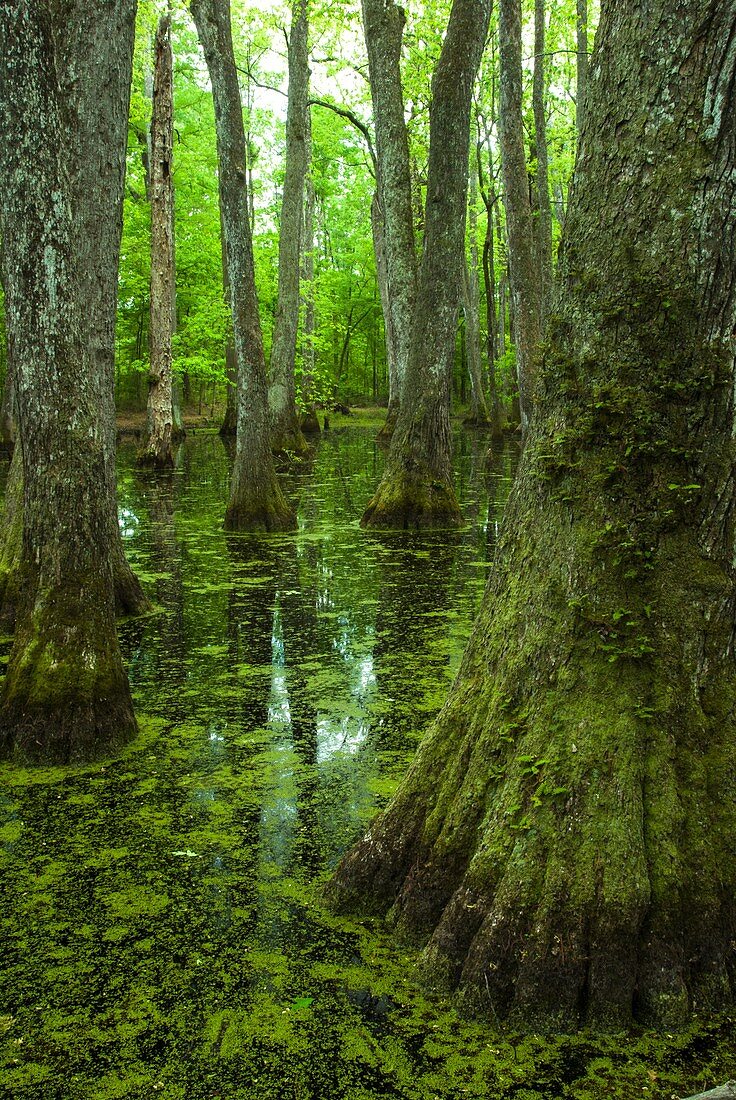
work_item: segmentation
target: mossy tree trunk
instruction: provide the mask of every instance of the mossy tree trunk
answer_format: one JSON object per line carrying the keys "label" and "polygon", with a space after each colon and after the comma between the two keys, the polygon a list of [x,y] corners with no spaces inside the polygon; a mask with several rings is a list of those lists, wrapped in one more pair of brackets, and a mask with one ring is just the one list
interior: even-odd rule
{"label": "mossy tree trunk", "polygon": [[[65,124],[57,42],[64,27],[53,5],[5,0],[0,5],[0,120],[5,138],[0,149],[0,226],[3,233],[7,320],[15,372],[16,402],[24,472],[23,529],[16,630],[0,708],[0,744],[4,753],[23,758],[65,761],[96,755],[131,737],[136,729],[128,684],[116,636],[113,558],[110,526],[111,496],[106,473],[106,426],[99,416],[99,380],[84,313],[87,307],[69,182]],[[123,35],[109,47],[122,67],[132,44]],[[118,148],[111,143],[110,157],[117,158]]]}
{"label": "mossy tree trunk", "polygon": [[276,477],[270,443],[266,371],[255,281],[246,171],[246,151],[241,102],[232,43],[229,0],[193,0],[191,9],[205,56],[213,90],[219,171],[218,178],[221,214],[227,258],[237,371],[238,421],[230,500],[225,517],[225,527],[232,530],[282,530],[295,528],[296,517],[284,497]]}
{"label": "mossy tree trunk", "polygon": [[137,0],[98,0],[92,18],[86,0],[69,0],[58,28],[58,76],[62,93],[61,106],[73,218],[73,227],[85,308],[81,318],[86,330],[85,339],[91,349],[93,382],[96,386],[105,448],[105,491],[109,506],[108,526],[118,614],[141,614],[151,606],[125,557],[118,521],[116,493],[116,432],[114,395],[115,373],[115,326],[126,160],[126,149]]}
{"label": "mossy tree trunk", "polygon": [[452,483],[449,390],[463,272],[471,97],[490,17],[490,3],[485,0],[454,0],[442,49],[433,79],[430,121],[430,146],[424,240],[411,333],[410,351],[399,414],[382,480],[362,519],[363,526],[377,528],[401,528],[458,526],[462,519]]}
{"label": "mossy tree trunk", "polygon": [[533,408],[534,382],[534,353],[541,335],[541,318],[542,288],[535,239],[524,143],[521,0],[499,0],[500,96],[499,129],[508,241],[510,288],[512,303],[512,324],[516,358],[522,430],[526,432]]}
{"label": "mossy tree trunk", "polygon": [[271,422],[271,444],[275,454],[294,453],[298,455],[306,453],[307,445],[300,428],[296,402],[295,366],[300,300],[300,273],[305,183],[308,166],[307,124],[309,76],[308,29],[308,0],[294,0],[288,47],[288,103],[287,108],[285,170],[279,232],[279,256],[277,301],[273,332],[268,397]]}
{"label": "mossy tree trunk", "polygon": [[389,436],[394,428],[408,369],[412,325],[417,289],[417,265],[412,206],[412,188],[408,136],[406,128],[401,72],[401,55],[405,13],[393,0],[362,0],[363,24],[368,58],[376,144],[376,171],[379,202],[377,211],[382,217],[383,245],[386,273],[387,309],[383,307],[388,331],[392,340],[395,377],[385,435]]}
{"label": "mossy tree trunk", "polygon": [[733,398],[736,309],[736,122],[733,0],[710,0],[706,11],[683,0],[657,0],[645,6],[605,0],[591,69],[585,123],[560,258],[560,283],[544,346],[538,404],[482,608],[455,684],[393,802],[338,868],[334,888],[339,901],[389,912],[401,928],[426,940],[430,964],[498,1014],[535,1027],[644,1021],[676,1026],[692,1009],[705,1011],[733,1004],[736,915],[736,672],[734,668]]}
{"label": "mossy tree trunk", "polygon": [[174,244],[173,133],[173,62],[171,42],[171,18],[168,13],[160,17],[154,44],[154,75],[150,157],[151,233],[150,326],[150,364],[147,409],[148,420],[146,441],[138,457],[139,464],[160,468],[173,467],[172,443],[174,424],[172,370],[172,339],[174,328],[175,289]]}

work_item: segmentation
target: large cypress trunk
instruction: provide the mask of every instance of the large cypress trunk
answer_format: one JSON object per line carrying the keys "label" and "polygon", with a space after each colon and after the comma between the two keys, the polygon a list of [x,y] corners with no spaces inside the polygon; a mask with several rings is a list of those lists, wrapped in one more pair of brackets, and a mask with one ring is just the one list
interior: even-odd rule
{"label": "large cypress trunk", "polygon": [[299,289],[305,182],[308,164],[307,122],[309,73],[307,0],[294,0],[288,48],[288,105],[287,110],[285,171],[279,232],[279,259],[277,304],[274,324],[268,396],[271,420],[272,448],[276,454],[287,452],[302,454],[308,449],[300,429],[296,404],[295,365],[300,300]]}
{"label": "large cypress trunk", "polygon": [[375,212],[380,215],[385,273],[386,302],[382,300],[387,333],[392,345],[394,376],[385,435],[390,436],[394,428],[408,367],[412,322],[417,290],[417,265],[413,223],[411,174],[400,65],[405,13],[393,0],[362,0],[363,24],[368,57],[375,132],[378,202]]}
{"label": "large cypress trunk", "polygon": [[160,17],[154,44],[154,74],[150,161],[151,225],[150,333],[150,359],[147,438],[138,460],[142,464],[162,468],[173,466],[172,443],[174,428],[172,361],[172,338],[174,330],[175,292],[174,233],[173,142],[173,60],[171,42],[171,17],[167,14]]}
{"label": "large cypress trunk", "polygon": [[550,316],[540,378],[540,398],[479,617],[453,689],[396,797],[337,871],[335,891],[343,904],[367,901],[428,942],[427,958],[496,1013],[533,1025],[574,1026],[581,1022],[682,1021],[690,1010],[718,1009],[733,1002],[736,922],[736,772],[732,437],[736,292],[735,69],[736,6],[732,0],[709,0],[705,9],[681,0],[657,0],[647,5],[605,0],[588,89],[585,127],[566,225],[555,311]]}
{"label": "large cypress trunk", "polygon": [[[99,415],[99,384],[83,311],[86,307],[67,168],[66,136],[58,74],[61,62],[54,46],[65,23],[56,24],[49,4],[3,1],[0,5],[0,120],[5,138],[0,149],[0,219],[3,232],[7,320],[15,372],[16,402],[24,469],[23,537],[16,632],[3,693],[0,723],[2,750],[18,757],[65,761],[98,754],[134,735],[136,727],[127,680],[116,637],[110,488],[106,473],[106,427]],[[126,52],[129,44],[122,37],[114,46]]]}
{"label": "large cypress trunk", "polygon": [[99,0],[91,17],[87,0],[70,0],[57,27],[62,119],[73,215],[73,227],[85,308],[81,317],[92,358],[92,380],[96,388],[104,441],[106,494],[109,504],[109,539],[115,583],[116,608],[119,614],[141,614],[151,606],[124,555],[118,522],[115,467],[116,437],[114,393],[115,367],[115,325],[126,158],[126,147],[137,0]]}
{"label": "large cypress trunk", "polygon": [[410,352],[399,414],[382,480],[362,519],[362,525],[377,528],[452,527],[463,522],[452,483],[449,390],[463,270],[465,213],[467,195],[470,110],[473,85],[482,54],[491,8],[485,0],[454,0],[442,49],[433,80],[430,128],[430,145],[424,243],[413,316]]}
{"label": "large cypress trunk", "polygon": [[238,407],[237,438],[230,499],[224,525],[231,530],[285,530],[296,526],[296,518],[283,496],[275,474],[270,443],[266,371],[256,291],[246,172],[246,151],[241,102],[232,43],[229,0],[193,0],[191,8],[205,56],[212,85],[218,150],[220,208],[226,250],[235,347],[237,362],[237,395]]}

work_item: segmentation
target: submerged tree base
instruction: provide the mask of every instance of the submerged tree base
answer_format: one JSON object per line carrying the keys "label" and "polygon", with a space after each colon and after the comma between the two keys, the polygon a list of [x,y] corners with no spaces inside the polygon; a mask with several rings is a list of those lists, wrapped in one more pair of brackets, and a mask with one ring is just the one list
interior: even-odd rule
{"label": "submerged tree base", "polygon": [[0,708],[0,752],[5,756],[21,761],[63,764],[100,758],[129,741],[137,734],[137,728],[127,678],[118,652],[112,656],[104,644],[97,644],[90,634],[81,635],[75,622],[59,626],[41,625],[25,638],[16,636]]}
{"label": "submerged tree base", "polygon": [[297,529],[297,517],[277,486],[275,491],[266,498],[247,497],[237,502],[231,502],[226,511],[224,526],[227,531],[282,532],[291,531]]}
{"label": "submerged tree base", "polygon": [[310,448],[300,427],[298,425],[273,434],[271,438],[271,450],[273,455],[278,457],[301,458],[308,454]]}
{"label": "submerged tree base", "polygon": [[385,476],[361,518],[361,527],[371,529],[391,529],[406,530],[456,528],[463,525],[463,517],[453,487],[438,481],[428,481],[408,474],[389,480]]}
{"label": "submerged tree base", "polygon": [[300,421],[300,426],[301,432],[305,435],[319,435],[321,430],[317,414],[314,409],[310,409],[302,414]]}
{"label": "submerged tree base", "polygon": [[161,470],[172,469],[174,465],[174,459],[169,440],[166,445],[160,448],[150,445],[144,448],[139,454],[137,458],[137,464],[142,467],[146,467]]}

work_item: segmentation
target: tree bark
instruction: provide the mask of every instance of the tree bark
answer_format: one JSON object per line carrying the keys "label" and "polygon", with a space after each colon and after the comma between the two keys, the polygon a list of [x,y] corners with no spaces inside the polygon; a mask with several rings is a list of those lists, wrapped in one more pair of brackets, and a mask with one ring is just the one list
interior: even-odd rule
{"label": "tree bark", "polygon": [[312,152],[311,129],[311,115],[308,109],[307,116],[307,149],[308,169],[305,183],[304,206],[304,230],[302,244],[302,270],[300,283],[303,311],[303,323],[301,332],[302,386],[302,398],[305,410],[301,420],[302,431],[312,435],[319,435],[320,429],[315,406],[315,355],[314,338],[315,330],[314,239],[315,189],[311,172]]}
{"label": "tree bark", "polygon": [[647,5],[604,0],[587,99],[586,141],[578,157],[560,262],[560,285],[548,324],[537,408],[479,617],[452,692],[394,800],[336,872],[337,900],[390,912],[402,928],[427,940],[426,961],[499,1015],[533,1027],[640,1022],[677,1026],[693,1011],[716,1010],[733,1004],[736,918],[736,772],[732,430],[736,309],[736,49],[736,8],[732,0],[709,0],[705,10],[684,0],[653,0]]}
{"label": "tree bark", "polygon": [[465,347],[468,371],[471,384],[471,416],[465,421],[475,426],[488,426],[490,422],[487,404],[483,387],[481,352],[477,271],[475,275],[475,286],[470,266],[466,260],[463,273],[462,302],[465,324]]}
{"label": "tree bark", "polygon": [[173,433],[172,339],[174,327],[175,279],[174,275],[173,164],[173,60],[171,42],[171,16],[167,14],[160,17],[153,48],[155,53],[150,163],[151,179],[151,261],[149,338],[150,342],[150,366],[147,410],[148,416],[147,439],[138,459],[139,463],[161,469],[173,466],[172,438]]}
{"label": "tree bark", "polygon": [[[61,120],[66,133],[63,150],[68,154],[67,174],[70,198],[74,209],[73,228],[85,306],[81,318],[92,355],[92,382],[98,389],[98,403],[104,432],[106,493],[109,504],[109,535],[115,585],[117,614],[141,614],[151,607],[124,554],[117,513],[115,460],[116,440],[114,393],[115,320],[117,301],[117,278],[122,222],[126,144],[136,5],[135,0],[118,3],[108,0],[98,4],[93,20],[81,0],[74,0],[57,28]],[[20,566],[20,556],[12,558],[13,549],[21,547],[20,532],[8,539],[3,535],[3,590],[10,599],[2,611],[3,618],[12,624],[19,581],[9,574]],[[22,494],[22,470],[16,472],[18,493]],[[94,67],[87,63],[92,56],[98,61]]]}
{"label": "tree bark", "polygon": [[486,230],[483,244],[482,263],[486,304],[487,349],[489,391],[489,408],[491,423],[491,442],[498,445],[503,439],[503,424],[504,418],[501,405],[500,390],[496,361],[505,351],[501,336],[501,324],[500,311],[504,308],[501,300],[497,310],[496,297],[495,247],[494,215],[498,201],[492,174],[493,167],[489,148],[489,178],[488,189],[484,185],[480,142],[477,150],[480,191],[486,211]]}
{"label": "tree bark", "polygon": [[406,128],[400,64],[405,14],[393,0],[363,0],[362,9],[373,106],[377,163],[377,184],[382,215],[389,308],[399,394],[394,397],[392,413],[400,403],[408,368],[413,317],[417,291],[417,266],[412,207],[412,190],[408,138]]}
{"label": "tree bark", "polygon": [[256,290],[246,176],[245,139],[239,89],[232,42],[229,0],[193,0],[191,8],[205,56],[213,90],[219,171],[218,182],[229,277],[234,341],[237,359],[238,414],[236,447],[230,499],[225,519],[225,527],[232,530],[282,530],[295,528],[296,517],[284,498],[276,477],[271,453],[265,361]]}
{"label": "tree bark", "polygon": [[[220,428],[220,435],[224,438],[235,438],[237,431],[237,358],[233,340],[229,335],[225,350],[226,392],[226,407],[223,422]],[[226,302],[230,303],[230,288],[224,227],[221,214],[220,218],[223,289]]]}
{"label": "tree bark", "polygon": [[471,98],[490,16],[490,3],[485,0],[454,0],[442,49],[433,80],[430,119],[430,145],[424,243],[412,325],[411,348],[398,419],[382,480],[361,521],[363,526],[383,528],[455,527],[463,521],[452,483],[449,395],[464,257],[465,212],[467,196]]}
{"label": "tree bark", "polygon": [[535,179],[538,207],[536,226],[537,250],[540,285],[540,324],[544,323],[551,293],[553,272],[552,241],[552,217],[549,184],[546,109],[545,53],[546,27],[545,0],[535,0],[535,22],[533,92],[534,142],[536,165]]}
{"label": "tree bark", "polygon": [[541,333],[541,298],[525,155],[522,98],[522,67],[521,0],[499,0],[500,92],[499,127],[509,252],[510,288],[513,305],[514,333],[522,425],[522,432],[526,432],[533,406],[534,380],[534,355]]}
{"label": "tree bark", "polygon": [[[15,444],[15,424],[13,382],[13,369],[11,359],[6,357],[6,371],[3,385],[2,400],[0,407],[0,451],[12,456]],[[0,267],[3,261],[0,256]]]}
{"label": "tree bark", "polygon": [[584,115],[584,101],[586,92],[588,61],[588,35],[587,31],[588,15],[588,7],[587,0],[576,0],[576,27],[577,49],[576,65],[577,69],[576,94],[576,125],[578,137],[582,131]]}
{"label": "tree bark", "polygon": [[273,333],[268,397],[271,423],[271,444],[275,453],[305,454],[307,445],[300,428],[296,404],[295,364],[300,300],[299,290],[305,182],[308,166],[307,129],[309,72],[308,35],[308,0],[293,0],[291,28],[288,46],[288,94],[285,169],[279,238],[278,294]]}
{"label": "tree bark", "polygon": [[108,521],[118,615],[144,613],[151,606],[125,557],[119,527],[116,497],[115,348],[115,325],[126,162],[126,147],[137,0],[100,0],[91,19],[86,0],[69,0],[58,28],[58,75],[62,92],[61,107],[73,211],[73,224],[85,308],[81,316],[92,353],[92,368],[104,435],[106,496],[110,506]]}
{"label": "tree bark", "polygon": [[[110,486],[106,474],[106,425],[99,414],[100,381],[90,342],[86,280],[79,267],[83,256],[67,167],[82,169],[68,149],[59,72],[69,75],[54,46],[66,24],[49,4],[2,0],[0,7],[0,119],[5,137],[0,150],[0,215],[4,246],[6,302],[24,472],[23,537],[16,632],[3,691],[0,723],[2,752],[21,758],[67,761],[96,755],[130,738],[136,729],[129,689],[116,635]],[[125,35],[109,43],[108,58],[124,69],[132,43]],[[87,132],[102,132],[103,105],[94,119],[82,119]],[[121,158],[114,140],[107,151],[112,160]],[[99,147],[85,150],[91,158],[103,156]]]}
{"label": "tree bark", "polygon": [[388,277],[385,235],[385,220],[378,188],[374,194],[371,206],[371,220],[377,281],[384,323],[385,350],[389,383],[389,395],[386,419],[378,435],[380,439],[390,440],[395,428],[401,400],[400,393],[400,378]]}

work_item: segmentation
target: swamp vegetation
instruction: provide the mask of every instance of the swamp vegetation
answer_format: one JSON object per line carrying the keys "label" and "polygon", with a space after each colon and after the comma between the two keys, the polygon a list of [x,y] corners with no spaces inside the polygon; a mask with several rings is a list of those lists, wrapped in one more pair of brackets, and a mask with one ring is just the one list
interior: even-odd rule
{"label": "swamp vegetation", "polygon": [[0,1095],[5,1100],[209,1100],[443,1098],[541,1100],[651,1097],[668,1100],[729,1076],[734,1052],[730,1019],[709,1020],[682,1033],[527,1037],[463,1015],[455,1004],[418,982],[413,952],[389,938],[379,922],[335,917],[323,906],[322,885],[347,845],[393,793],[423,730],[441,706],[467,640],[517,457],[508,449],[486,474],[483,440],[456,435],[456,478],[461,506],[474,522],[460,533],[365,537],[357,521],[381,470],[382,458],[373,441],[379,421],[352,422],[322,440],[311,467],[290,478],[286,492],[300,498],[298,533],[274,537],[226,534],[217,523],[228,495],[229,461],[216,435],[197,435],[179,448],[172,473],[140,471],[130,444],[120,452],[120,502],[126,551],[156,603],[152,615],[122,625],[121,639],[141,733],[120,756],[84,767],[32,768],[2,765],[0,912]]}
{"label": "swamp vegetation", "polygon": [[734,1075],[736,978],[736,501],[734,471],[736,332],[736,0],[497,0],[362,0],[277,0],[251,8],[245,0],[0,0],[0,479],[6,487],[0,534],[0,888],[0,1100],[282,1100],[676,1099]]}

